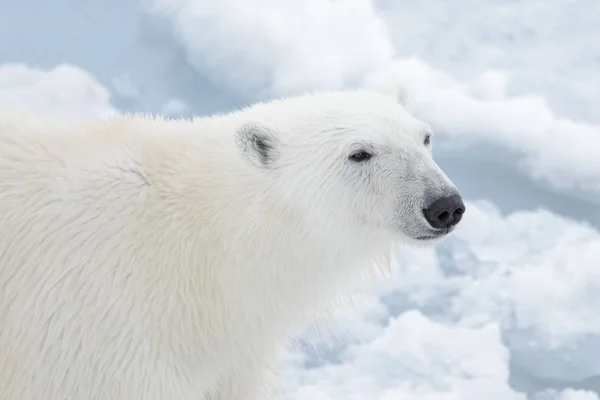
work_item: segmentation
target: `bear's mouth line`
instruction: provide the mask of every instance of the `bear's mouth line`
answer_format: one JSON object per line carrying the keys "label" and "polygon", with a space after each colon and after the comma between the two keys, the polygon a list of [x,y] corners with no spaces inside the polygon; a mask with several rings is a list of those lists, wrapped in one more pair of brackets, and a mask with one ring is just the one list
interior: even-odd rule
{"label": "bear's mouth line", "polygon": [[430,240],[437,239],[450,233],[452,229],[451,228],[449,229],[442,229],[430,234],[418,236],[414,238],[417,240]]}
{"label": "bear's mouth line", "polygon": [[444,235],[442,234],[438,234],[440,235],[433,235],[419,236],[414,239],[421,240],[431,240],[436,239]]}

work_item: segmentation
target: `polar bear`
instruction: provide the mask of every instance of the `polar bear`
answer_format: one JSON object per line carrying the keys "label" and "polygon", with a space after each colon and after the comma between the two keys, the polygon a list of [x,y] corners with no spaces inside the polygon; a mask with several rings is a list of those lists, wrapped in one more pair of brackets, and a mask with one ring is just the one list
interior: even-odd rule
{"label": "polar bear", "polygon": [[4,400],[120,399],[256,400],[270,398],[271,376],[281,346],[315,316],[321,306],[345,291],[347,283],[368,269],[396,243],[431,244],[451,231],[466,211],[457,188],[432,159],[432,128],[410,114],[397,98],[374,91],[349,90],[313,93],[257,104],[228,114],[185,120],[167,120],[145,116],[119,116],[101,120],[63,121],[6,113],[0,119],[0,398]]}

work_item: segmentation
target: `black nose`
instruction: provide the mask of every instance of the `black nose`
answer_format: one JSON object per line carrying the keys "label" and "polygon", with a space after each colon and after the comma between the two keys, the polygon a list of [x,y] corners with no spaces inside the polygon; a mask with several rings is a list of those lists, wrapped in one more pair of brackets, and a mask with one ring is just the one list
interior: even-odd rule
{"label": "black nose", "polygon": [[445,228],[449,228],[459,223],[465,210],[465,206],[459,194],[452,195],[440,198],[435,201],[427,208],[423,210],[426,219],[432,227],[439,229]]}

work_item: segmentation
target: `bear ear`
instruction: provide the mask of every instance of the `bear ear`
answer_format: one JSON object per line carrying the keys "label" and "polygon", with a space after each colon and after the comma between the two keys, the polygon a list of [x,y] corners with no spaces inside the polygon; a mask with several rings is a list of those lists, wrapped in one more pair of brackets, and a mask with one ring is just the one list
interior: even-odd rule
{"label": "bear ear", "polygon": [[406,108],[410,108],[412,104],[412,97],[410,91],[407,86],[406,84],[402,84],[396,88],[395,97],[397,102]]}
{"label": "bear ear", "polygon": [[374,88],[381,93],[388,96],[393,98],[397,103],[408,109],[411,109],[413,104],[413,100],[411,92],[408,83],[400,78],[395,77],[382,84],[374,84]]}
{"label": "bear ear", "polygon": [[257,166],[264,168],[269,168],[276,159],[277,149],[276,149],[278,141],[277,136],[274,130],[264,124],[252,122],[242,125],[237,131],[237,142],[244,156]]}
{"label": "bear ear", "polygon": [[412,102],[412,98],[411,93],[406,83],[401,82],[397,82],[382,89],[382,91],[391,97],[399,104],[408,109],[411,108]]}

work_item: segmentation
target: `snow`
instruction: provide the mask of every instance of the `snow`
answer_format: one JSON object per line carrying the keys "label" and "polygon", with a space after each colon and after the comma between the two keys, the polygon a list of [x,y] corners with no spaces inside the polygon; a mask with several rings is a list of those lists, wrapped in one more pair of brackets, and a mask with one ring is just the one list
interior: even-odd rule
{"label": "snow", "polygon": [[258,100],[321,88],[372,87],[400,83],[408,87],[413,111],[436,129],[435,156],[464,194],[468,210],[458,230],[433,250],[400,249],[395,259],[392,275],[354,297],[355,306],[333,320],[320,321],[290,345],[279,381],[285,399],[467,400],[471,399],[600,400],[600,313],[595,312],[600,300],[600,119],[597,109],[600,93],[599,2],[588,0],[473,0],[412,2],[401,0],[237,0],[209,1],[185,0],[89,0],[85,2],[27,0],[0,3],[0,101],[65,118],[80,116],[107,116],[117,112],[140,111],[159,112],[171,117],[225,111]]}
{"label": "snow", "polygon": [[600,3],[593,1],[554,0],[550,3],[544,0],[515,1],[511,0],[460,0],[453,2],[438,0],[419,2],[388,0],[379,0],[380,15],[389,24],[391,40],[402,55],[416,54],[430,65],[443,66],[444,70],[461,79],[467,79],[485,70],[502,70],[512,76],[508,91],[511,95],[533,93],[542,95],[561,118],[567,115],[577,120],[584,119],[598,124],[600,120],[596,106],[600,85],[597,74],[600,57],[600,47],[596,45],[598,29],[596,16],[600,11]]}
{"label": "snow", "polygon": [[75,66],[63,64],[48,70],[33,68],[23,64],[0,64],[0,101],[13,107],[29,109],[44,114],[62,118],[79,117],[107,117],[117,112],[110,103],[109,93],[90,73]]}
{"label": "snow", "polygon": [[508,351],[501,342],[498,327],[491,323],[479,329],[452,326],[434,321],[424,316],[418,311],[408,311],[395,318],[391,318],[381,334],[368,343],[351,347],[343,354],[340,364],[329,364],[307,369],[297,364],[289,363],[298,370],[284,374],[284,380],[291,389],[287,398],[300,400],[309,398],[324,399],[449,399],[476,400],[487,397],[491,400],[525,399],[524,395],[513,392],[507,384],[509,371],[507,365]]}
{"label": "snow", "polygon": [[[362,307],[337,322],[326,337],[311,346],[328,351],[318,367],[304,368],[307,363],[291,362],[284,380],[291,399],[322,395],[329,399],[366,398],[384,399],[393,394],[395,398],[478,399],[487,391],[497,393],[498,399],[526,399],[509,385],[509,354],[512,367],[526,370],[540,379],[557,382],[567,381],[576,386],[590,376],[600,374],[600,363],[595,350],[600,344],[600,316],[595,310],[600,298],[600,273],[597,262],[600,257],[600,232],[588,224],[576,222],[541,210],[503,215],[490,202],[467,203],[470,216],[453,236],[431,251],[403,249],[396,259],[393,278],[379,281],[377,292],[363,294]],[[352,339],[346,342],[335,340],[341,334]],[[310,335],[303,339],[309,344],[319,336]],[[320,358],[318,352],[306,351],[311,356]],[[567,393],[560,396],[575,396]]]}

